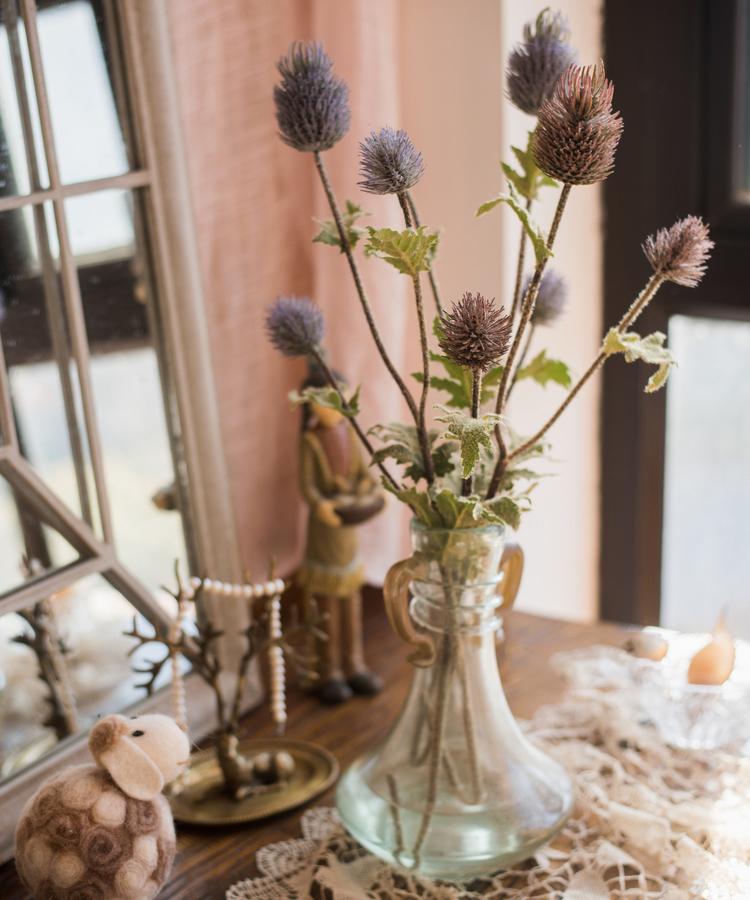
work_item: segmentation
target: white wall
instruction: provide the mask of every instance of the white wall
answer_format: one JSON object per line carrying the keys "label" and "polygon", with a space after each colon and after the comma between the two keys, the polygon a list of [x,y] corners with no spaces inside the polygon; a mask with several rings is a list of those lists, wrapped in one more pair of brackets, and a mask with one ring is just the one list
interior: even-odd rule
{"label": "white wall", "polygon": [[[504,188],[497,160],[510,158],[510,144],[523,145],[533,121],[504,100],[504,63],[513,44],[521,37],[523,23],[535,17],[547,3],[509,0],[409,0],[401,5],[402,122],[424,154],[428,172],[416,191],[425,221],[444,228],[438,269],[445,300],[456,299],[467,289],[510,302],[519,236],[518,222],[505,208],[477,221],[473,215],[478,204]],[[543,481],[535,494],[533,511],[525,517],[519,536],[528,560],[517,606],[527,611],[580,620],[595,619],[598,607],[599,493],[598,422],[599,382],[590,384],[551,433],[556,475]],[[556,245],[554,264],[565,275],[570,287],[569,311],[555,329],[540,337],[540,343],[581,373],[596,352],[602,333],[601,307],[602,228],[599,187],[574,188]],[[601,54],[601,0],[563,0],[554,5],[568,16],[581,62],[595,62]],[[561,401],[561,388],[521,384],[513,398],[513,425],[520,431],[531,431]],[[549,224],[558,192],[550,191],[535,211],[538,222]]]}

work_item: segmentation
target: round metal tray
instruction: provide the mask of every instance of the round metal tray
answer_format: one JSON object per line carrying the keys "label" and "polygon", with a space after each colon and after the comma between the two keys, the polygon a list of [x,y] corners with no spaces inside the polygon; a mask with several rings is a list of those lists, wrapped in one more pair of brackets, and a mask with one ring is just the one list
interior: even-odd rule
{"label": "round metal tray", "polygon": [[256,821],[297,807],[325,791],[338,778],[339,768],[336,758],[322,747],[307,742],[281,738],[242,740],[237,747],[244,756],[253,756],[260,753],[287,751],[295,760],[295,770],[288,781],[252,796],[235,801],[224,792],[221,770],[213,748],[192,754],[187,770],[166,792],[175,820],[184,823],[203,825],[227,825]]}

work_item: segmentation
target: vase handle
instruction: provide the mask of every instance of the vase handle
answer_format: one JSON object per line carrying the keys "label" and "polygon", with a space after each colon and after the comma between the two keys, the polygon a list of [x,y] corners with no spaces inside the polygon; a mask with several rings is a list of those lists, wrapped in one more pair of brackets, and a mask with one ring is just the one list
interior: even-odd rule
{"label": "vase handle", "polygon": [[417,559],[413,556],[391,566],[385,578],[383,589],[385,608],[390,624],[399,637],[414,648],[407,660],[416,667],[429,667],[434,663],[436,655],[434,643],[429,636],[416,632],[409,614],[409,584],[416,576]]}
{"label": "vase handle", "polygon": [[515,542],[508,542],[505,546],[500,565],[500,570],[504,576],[501,585],[501,592],[503,600],[500,610],[510,611],[514,603],[519,589],[524,567],[524,554],[520,545]]}

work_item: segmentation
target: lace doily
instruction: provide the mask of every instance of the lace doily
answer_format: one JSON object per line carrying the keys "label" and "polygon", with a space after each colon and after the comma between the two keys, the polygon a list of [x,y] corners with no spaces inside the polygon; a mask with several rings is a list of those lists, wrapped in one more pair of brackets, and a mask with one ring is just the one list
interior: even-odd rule
{"label": "lace doily", "polygon": [[649,723],[636,721],[628,654],[613,648],[599,647],[556,655],[551,662],[567,678],[571,689],[560,703],[541,708],[525,727],[528,735],[569,770],[574,778],[577,793],[575,812],[560,835],[532,859],[488,878],[461,886],[431,881],[388,866],[357,845],[344,831],[333,808],[314,808],[301,816],[302,839],[270,845],[257,853],[259,876],[230,887],[226,900],[377,900],[415,898],[426,900],[506,900],[605,900],[625,898],[644,900],[737,900],[750,897],[750,760],[727,753],[678,750],[665,746]]}

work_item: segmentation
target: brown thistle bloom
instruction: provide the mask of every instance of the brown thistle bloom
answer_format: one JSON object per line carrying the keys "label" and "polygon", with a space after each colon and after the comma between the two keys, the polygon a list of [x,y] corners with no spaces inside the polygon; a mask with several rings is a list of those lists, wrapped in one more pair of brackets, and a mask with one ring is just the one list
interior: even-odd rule
{"label": "brown thistle bloom", "polygon": [[483,372],[497,364],[509,348],[512,331],[511,317],[505,314],[503,306],[497,307],[493,299],[488,300],[478,293],[473,294],[466,292],[459,302],[453,304],[451,311],[442,317],[439,343],[442,350],[453,362],[476,371]]}
{"label": "brown thistle bloom", "polygon": [[655,273],[661,275],[664,279],[683,286],[694,287],[698,285],[704,275],[711,250],[715,246],[709,235],[709,226],[699,217],[691,215],[677,222],[669,228],[661,228],[653,235],[647,237],[642,246],[644,252]]}
{"label": "brown thistle bloom", "polygon": [[603,180],[613,171],[614,155],[622,133],[623,123],[619,112],[612,112],[613,84],[606,79],[603,62],[592,66],[569,66],[557,83],[551,97],[543,103],[540,109],[533,147],[535,162],[544,173],[566,184],[575,185],[592,184]]}

